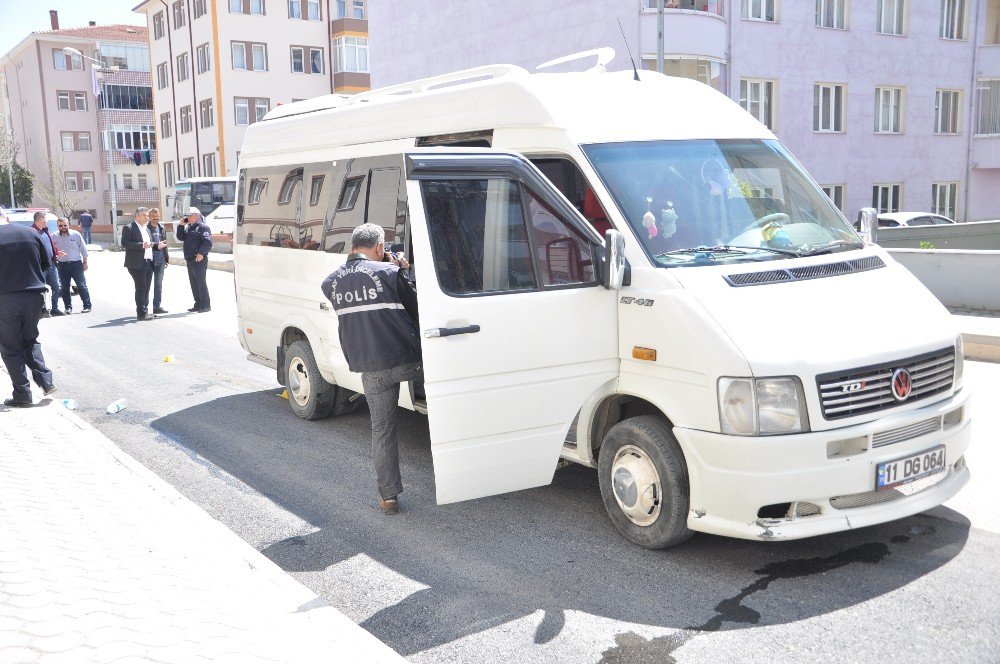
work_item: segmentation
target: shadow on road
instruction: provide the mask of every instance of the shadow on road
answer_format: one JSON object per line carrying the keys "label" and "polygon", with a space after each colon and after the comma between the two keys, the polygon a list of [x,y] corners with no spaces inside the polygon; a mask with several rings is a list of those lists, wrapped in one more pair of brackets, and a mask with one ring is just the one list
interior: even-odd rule
{"label": "shadow on road", "polygon": [[294,416],[276,390],[220,398],[155,420],[151,426],[204,457],[320,529],[307,536],[290,538],[267,547],[263,553],[289,572],[318,571],[362,553],[427,588],[366,617],[361,626],[404,655],[420,652],[543,610],[545,614],[534,635],[538,644],[555,639],[565,624],[564,610],[575,610],[622,621],[682,630],[668,637],[650,640],[632,633],[619,634],[616,646],[604,654],[607,661],[672,661],[670,653],[698,633],[791,622],[845,609],[905,586],[951,560],[964,548],[971,523],[963,516],[945,507],[881,526],[794,542],[764,543],[699,535],[677,548],[653,552],[633,546],[617,534],[604,512],[595,471],[574,465],[557,472],[552,486],[456,504],[436,506],[426,417],[400,410],[400,440],[404,486],[399,517],[385,517],[379,512],[368,445],[370,433],[367,411],[319,422],[303,422]]}

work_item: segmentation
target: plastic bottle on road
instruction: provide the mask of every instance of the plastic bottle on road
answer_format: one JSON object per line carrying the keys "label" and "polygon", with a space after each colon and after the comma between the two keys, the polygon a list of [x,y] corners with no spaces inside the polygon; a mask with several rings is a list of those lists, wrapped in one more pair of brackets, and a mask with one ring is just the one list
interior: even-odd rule
{"label": "plastic bottle on road", "polygon": [[127,401],[124,399],[120,399],[110,404],[109,404],[106,410],[108,414],[115,414],[125,409],[127,405]]}
{"label": "plastic bottle on road", "polygon": [[63,399],[61,402],[64,408],[68,410],[73,410],[77,409],[78,404],[75,400],[69,399]]}

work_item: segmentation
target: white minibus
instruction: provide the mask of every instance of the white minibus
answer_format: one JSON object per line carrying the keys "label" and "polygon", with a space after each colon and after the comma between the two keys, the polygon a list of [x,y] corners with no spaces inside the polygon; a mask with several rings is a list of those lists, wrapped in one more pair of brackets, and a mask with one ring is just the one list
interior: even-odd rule
{"label": "white minibus", "polygon": [[333,95],[277,107],[248,128],[240,157],[234,254],[240,341],[253,359],[275,367],[296,415],[310,420],[348,412],[359,404],[360,375],[349,372],[339,345],[336,317],[320,291],[320,282],[347,258],[352,230],[365,221],[379,224],[415,267],[425,381],[402,389],[399,406],[427,413],[438,503],[460,501],[549,484],[561,459],[596,468],[604,504],[617,530],[637,545],[654,548],[676,545],[695,531],[752,539],[793,539],[873,525],[927,510],[954,496],[970,477],[963,458],[970,439],[969,393],[962,387],[963,357],[960,335],[944,307],[880,247],[867,244],[771,132],[724,95],[698,82],[646,72],[531,73],[514,66],[489,66],[346,97]]}

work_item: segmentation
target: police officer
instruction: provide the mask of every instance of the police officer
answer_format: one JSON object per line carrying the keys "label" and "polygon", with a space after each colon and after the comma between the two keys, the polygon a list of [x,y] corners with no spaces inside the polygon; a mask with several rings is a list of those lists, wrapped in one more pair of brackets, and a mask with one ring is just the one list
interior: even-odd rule
{"label": "police officer", "polygon": [[321,285],[322,292],[331,302],[338,318],[340,343],[351,371],[360,372],[372,420],[372,452],[377,475],[381,509],[386,514],[396,514],[398,510],[398,495],[402,492],[396,422],[400,382],[423,380],[418,331],[416,291],[408,275],[409,264],[403,256],[385,252],[384,230],[378,225],[367,223],[355,229],[352,235],[352,251],[345,264],[329,276]]}
{"label": "police officer", "polygon": [[212,246],[211,233],[209,226],[202,221],[199,208],[191,206],[186,216],[182,218],[176,232],[177,239],[183,243],[183,254],[186,262],[190,285],[194,299],[194,306],[187,311],[198,313],[207,312],[211,310],[210,298],[207,283],[207,269],[209,252]]}
{"label": "police officer", "polygon": [[38,339],[38,322],[44,307],[45,276],[51,265],[43,240],[35,230],[21,225],[8,225],[0,218],[0,354],[10,376],[13,388],[12,398],[4,401],[4,405],[12,407],[28,407],[33,405],[29,381],[25,369],[30,369],[32,377],[47,396],[55,391],[52,372],[46,367]]}

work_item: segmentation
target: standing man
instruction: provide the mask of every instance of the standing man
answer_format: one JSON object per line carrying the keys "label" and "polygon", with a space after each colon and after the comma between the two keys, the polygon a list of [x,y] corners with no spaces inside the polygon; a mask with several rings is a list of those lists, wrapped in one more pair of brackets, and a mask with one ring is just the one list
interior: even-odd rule
{"label": "standing man", "polygon": [[88,256],[86,245],[82,236],[78,231],[70,229],[68,219],[59,218],[57,222],[58,228],[58,234],[52,237],[53,244],[60,255],[57,260],[57,265],[61,288],[61,294],[67,315],[72,313],[72,302],[70,290],[70,280],[74,280],[83,303],[82,313],[87,313],[91,311],[91,301],[84,273],[88,269],[87,260]]}
{"label": "standing man", "polygon": [[398,496],[402,489],[397,436],[396,417],[401,382],[422,380],[421,350],[417,328],[417,305],[416,292],[407,272],[409,265],[405,257],[385,252],[384,230],[378,225],[367,223],[356,228],[352,235],[352,252],[345,263],[321,284],[322,293],[331,301],[338,318],[340,343],[351,371],[360,372],[372,420],[372,453],[377,474],[381,508],[385,514],[397,514]]}
{"label": "standing man", "polygon": [[58,254],[47,226],[46,213],[42,211],[38,211],[33,214],[33,227],[40,236],[48,257],[50,266],[45,275],[45,280],[51,291],[51,310],[45,309],[43,298],[42,317],[59,316],[65,315],[58,307],[58,300],[61,289],[56,264]]}
{"label": "standing man", "polygon": [[169,312],[161,307],[163,274],[165,269],[168,265],[169,256],[167,247],[166,234],[164,227],[160,225],[160,212],[158,208],[152,208],[149,212],[149,231],[153,247],[153,314],[165,314]]}
{"label": "standing man", "polygon": [[52,373],[45,365],[38,337],[38,322],[44,306],[45,274],[50,267],[48,253],[39,234],[23,226],[3,223],[0,227],[0,354],[10,376],[13,388],[12,398],[4,401],[4,405],[11,407],[28,407],[34,404],[26,369],[30,369],[32,377],[47,396],[55,391]]}
{"label": "standing man", "polygon": [[82,236],[85,244],[92,244],[91,229],[93,222],[93,217],[86,210],[77,217],[82,230]]}
{"label": "standing man", "polygon": [[121,229],[121,243],[125,251],[125,265],[134,281],[135,291],[136,316],[138,321],[153,320],[155,316],[148,313],[149,295],[153,272],[153,246],[148,227],[148,209],[144,207],[138,207],[134,215],[134,222]]}
{"label": "standing man", "polygon": [[183,253],[187,266],[187,270],[195,305],[187,311],[198,313],[207,312],[211,310],[210,298],[207,283],[207,259],[212,246],[211,233],[209,226],[205,224],[197,207],[191,206],[188,211],[187,216],[181,219],[177,232],[177,239],[183,242]]}

